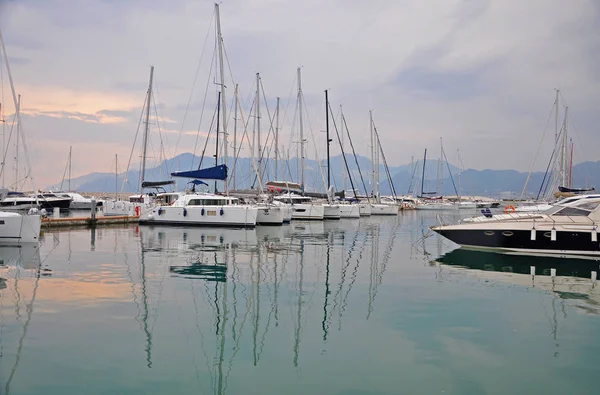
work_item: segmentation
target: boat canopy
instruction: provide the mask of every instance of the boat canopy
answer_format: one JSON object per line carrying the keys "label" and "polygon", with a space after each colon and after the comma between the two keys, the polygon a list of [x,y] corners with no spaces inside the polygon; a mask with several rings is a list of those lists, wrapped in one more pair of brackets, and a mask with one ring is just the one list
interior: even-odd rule
{"label": "boat canopy", "polygon": [[196,170],[188,171],[174,172],[170,175],[174,177],[191,178],[198,179],[221,180],[227,180],[228,169],[226,165],[220,165],[214,167]]}
{"label": "boat canopy", "polygon": [[581,188],[572,188],[560,186],[558,188],[560,192],[565,193],[569,193],[582,194],[595,191],[595,187]]}

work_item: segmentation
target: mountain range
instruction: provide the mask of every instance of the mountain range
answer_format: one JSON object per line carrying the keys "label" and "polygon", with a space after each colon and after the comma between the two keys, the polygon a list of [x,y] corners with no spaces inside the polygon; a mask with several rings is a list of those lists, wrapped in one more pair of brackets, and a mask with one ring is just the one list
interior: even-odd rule
{"label": "mountain range", "polygon": [[[460,172],[456,166],[433,159],[426,162],[423,191],[455,195],[459,188],[461,195],[472,195],[498,197],[519,197],[529,174],[512,170],[482,170],[468,169]],[[83,192],[102,192],[111,193],[115,191],[133,193],[139,192],[140,178],[140,170],[131,170],[120,173],[93,173],[74,178],[70,181],[71,189]],[[351,183],[347,176],[346,166],[349,170],[355,187],[362,194],[364,190],[371,191],[371,161],[365,157],[346,154],[346,162],[341,154],[331,158],[332,184],[336,190],[351,189]],[[417,194],[421,193],[421,178],[423,162],[419,160],[413,165],[393,166],[388,169],[397,195],[409,193],[409,189]],[[146,170],[146,181],[169,180],[171,172],[198,168],[201,158],[189,153],[185,153],[164,161],[160,165]],[[300,182],[299,159],[293,158],[288,162],[280,161],[278,173],[276,177],[274,159],[264,160],[262,164],[264,171],[263,182],[276,179]],[[584,162],[573,166],[573,187],[579,187],[600,185],[600,161],[596,162]],[[324,191],[326,183],[326,163],[305,159],[305,187],[307,191]],[[252,171],[252,160],[248,158],[238,158],[236,165],[236,180],[238,189],[257,187],[257,180]],[[545,173],[535,172],[530,175],[525,196],[535,197],[538,193]],[[385,167],[380,165],[380,190],[382,194],[392,194],[391,188],[386,174]],[[176,179],[176,189],[181,190],[187,187],[188,179]],[[214,157],[203,157],[202,168],[214,165]],[[229,176],[232,182],[233,159],[229,158]],[[59,190],[60,182],[45,188],[49,190]],[[441,168],[443,176],[438,177]],[[67,185],[66,181],[62,182],[63,187]]]}

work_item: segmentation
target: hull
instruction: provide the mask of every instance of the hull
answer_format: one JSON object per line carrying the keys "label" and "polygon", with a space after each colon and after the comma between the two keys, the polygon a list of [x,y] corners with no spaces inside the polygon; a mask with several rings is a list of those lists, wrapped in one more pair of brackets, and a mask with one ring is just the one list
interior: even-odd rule
{"label": "hull", "polygon": [[282,225],[284,220],[284,211],[282,208],[275,206],[258,206],[257,216],[256,219],[256,223],[260,225]]}
{"label": "hull", "polygon": [[453,204],[449,203],[421,203],[423,204],[418,204],[415,208],[418,210],[430,210],[443,211],[456,210],[457,206]]}
{"label": "hull", "polygon": [[236,206],[191,206],[185,207],[163,206],[155,207],[148,211],[143,213],[140,217],[140,224],[157,225],[161,224],[195,226],[213,226],[254,227],[257,221],[258,209],[256,206]]}
{"label": "hull", "polygon": [[292,215],[292,219],[297,220],[324,220],[324,209],[323,205],[317,204],[293,204],[292,207],[293,212]]}
{"label": "hull", "polygon": [[592,225],[554,225],[555,231],[552,230],[552,224],[535,224],[535,238],[532,231],[533,227],[533,222],[522,222],[509,226],[500,227],[490,226],[461,226],[463,225],[432,227],[434,231],[448,239],[466,248],[531,253],[569,255],[600,255],[600,242],[594,241]]}
{"label": "hull", "polygon": [[360,210],[359,205],[353,204],[344,204],[339,206],[340,213],[340,217],[343,218],[349,218],[351,219],[360,217]]}
{"label": "hull", "polygon": [[377,204],[373,204],[371,207],[371,215],[398,215],[398,207],[394,205]]}
{"label": "hull", "polygon": [[341,218],[340,209],[338,205],[324,204],[323,205],[323,218],[325,219],[332,220],[339,219]]}
{"label": "hull", "polygon": [[61,210],[69,210],[72,200],[70,199],[54,199],[50,200],[50,199],[46,200],[40,199],[39,202],[41,208],[48,210],[53,210],[54,208],[58,208]]}
{"label": "hull", "polygon": [[148,211],[152,209],[155,205],[152,203],[134,203],[126,201],[106,201],[103,205],[103,214],[106,216],[137,216],[136,211],[139,211],[139,213],[143,213]]}
{"label": "hull", "polygon": [[[93,206],[91,201],[72,201],[70,205],[70,209],[75,210],[91,210]],[[98,207],[102,206],[102,202],[96,201],[94,207]]]}
{"label": "hull", "polygon": [[12,245],[13,244],[17,245],[21,243],[35,243],[39,241],[39,238],[41,226],[41,215],[24,215],[13,213],[0,212],[0,243]]}
{"label": "hull", "polygon": [[367,203],[363,204],[362,202],[360,205],[359,203],[359,214],[361,217],[364,216],[371,216],[372,214],[371,205]]}

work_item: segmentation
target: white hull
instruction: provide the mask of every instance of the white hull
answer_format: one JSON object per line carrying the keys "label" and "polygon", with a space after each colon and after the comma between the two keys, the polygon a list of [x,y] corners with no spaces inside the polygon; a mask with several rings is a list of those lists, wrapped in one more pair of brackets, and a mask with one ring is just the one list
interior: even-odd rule
{"label": "white hull", "polygon": [[282,225],[284,221],[284,209],[276,206],[257,206],[258,208],[256,223],[260,225]]}
{"label": "white hull", "polygon": [[155,205],[152,203],[134,203],[126,201],[105,201],[103,205],[103,212],[105,216],[134,216],[138,215],[136,212],[136,207],[140,207],[138,208],[139,213],[143,213],[148,211],[152,209]]}
{"label": "white hull", "polygon": [[376,204],[372,204],[371,207],[371,215],[397,215],[398,213],[398,206],[394,205]]}
{"label": "white hull", "polygon": [[367,203],[362,203],[360,204],[359,205],[359,215],[362,216],[371,216],[372,214],[372,212],[371,205]]}
{"label": "white hull", "polygon": [[427,210],[434,211],[432,210],[441,211],[445,211],[456,210],[457,206],[451,203],[420,203],[422,204],[418,204],[415,208],[418,210]]}
{"label": "white hull", "polygon": [[26,214],[22,215],[17,213],[4,212],[0,212],[0,243],[5,244],[13,244],[17,245],[21,243],[38,243],[41,227],[41,215],[30,215]]}
{"label": "white hull", "polygon": [[339,205],[340,214],[340,218],[359,218],[360,216],[360,210],[359,205],[353,204],[341,204],[343,205]]}
{"label": "white hull", "polygon": [[[75,210],[91,210],[93,206],[91,201],[87,202],[88,201],[72,201],[70,205],[70,209]],[[97,202],[96,202],[95,206],[97,207],[99,206]]]}
{"label": "white hull", "polygon": [[140,218],[140,224],[147,224],[151,225],[156,224],[184,225],[195,226],[223,226],[246,227],[254,227],[257,221],[258,209],[256,206],[233,205],[226,205],[222,206],[189,206],[185,207],[171,206],[161,206],[153,208],[147,212],[143,212]]}
{"label": "white hull", "polygon": [[323,218],[326,219],[339,219],[341,218],[340,209],[338,205],[327,204],[323,204],[324,213],[323,214]]}
{"label": "white hull", "polygon": [[293,211],[292,215],[292,219],[297,220],[324,220],[324,209],[323,205],[319,204],[293,204],[292,207]]}

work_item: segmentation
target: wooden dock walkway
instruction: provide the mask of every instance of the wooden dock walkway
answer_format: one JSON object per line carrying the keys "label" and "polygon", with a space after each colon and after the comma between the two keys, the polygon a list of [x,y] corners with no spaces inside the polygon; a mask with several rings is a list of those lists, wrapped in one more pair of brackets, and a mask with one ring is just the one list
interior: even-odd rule
{"label": "wooden dock walkway", "polygon": [[89,217],[70,217],[58,218],[48,217],[42,219],[42,228],[69,227],[90,227],[127,224],[136,224],[140,221],[138,216],[96,216],[95,218]]}

